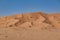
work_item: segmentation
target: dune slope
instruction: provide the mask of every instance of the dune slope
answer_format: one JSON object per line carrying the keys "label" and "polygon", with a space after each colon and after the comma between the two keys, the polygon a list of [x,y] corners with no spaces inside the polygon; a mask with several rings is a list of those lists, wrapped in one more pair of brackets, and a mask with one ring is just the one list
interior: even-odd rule
{"label": "dune slope", "polygon": [[0,18],[0,40],[60,40],[60,14],[47,14],[40,12],[35,12],[31,13],[19,14],[9,16],[1,17]]}

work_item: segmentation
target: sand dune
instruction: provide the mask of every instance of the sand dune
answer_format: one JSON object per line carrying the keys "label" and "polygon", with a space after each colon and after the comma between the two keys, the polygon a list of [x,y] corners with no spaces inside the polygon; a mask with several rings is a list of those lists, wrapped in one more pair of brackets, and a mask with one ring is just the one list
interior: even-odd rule
{"label": "sand dune", "polygon": [[0,17],[0,40],[60,40],[60,14],[48,14],[41,12],[34,12],[30,13],[20,14],[13,15],[2,17]]}

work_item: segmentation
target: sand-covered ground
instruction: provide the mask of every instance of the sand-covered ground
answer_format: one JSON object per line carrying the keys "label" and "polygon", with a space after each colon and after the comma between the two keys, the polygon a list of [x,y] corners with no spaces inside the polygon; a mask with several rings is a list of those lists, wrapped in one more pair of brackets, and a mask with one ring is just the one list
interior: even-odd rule
{"label": "sand-covered ground", "polygon": [[40,12],[35,12],[31,13],[19,14],[17,14],[3,17],[0,17],[0,40],[60,40],[60,14],[56,13],[57,14],[48,14]]}

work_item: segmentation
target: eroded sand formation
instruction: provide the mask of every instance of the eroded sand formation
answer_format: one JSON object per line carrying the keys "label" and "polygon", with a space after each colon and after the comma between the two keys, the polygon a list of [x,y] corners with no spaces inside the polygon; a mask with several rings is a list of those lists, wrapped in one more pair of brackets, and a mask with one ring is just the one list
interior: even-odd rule
{"label": "eroded sand formation", "polygon": [[60,14],[47,14],[40,12],[33,12],[33,13],[19,14],[9,16],[1,17],[0,20],[0,40],[60,40]]}

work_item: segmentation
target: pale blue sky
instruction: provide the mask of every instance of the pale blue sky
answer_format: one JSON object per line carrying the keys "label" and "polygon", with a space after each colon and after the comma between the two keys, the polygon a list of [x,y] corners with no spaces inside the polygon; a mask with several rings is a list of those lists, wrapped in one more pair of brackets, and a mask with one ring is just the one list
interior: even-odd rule
{"label": "pale blue sky", "polygon": [[0,0],[0,16],[4,16],[8,15],[21,13],[28,12],[40,12],[41,11],[46,13],[59,12],[60,12],[60,0]]}

